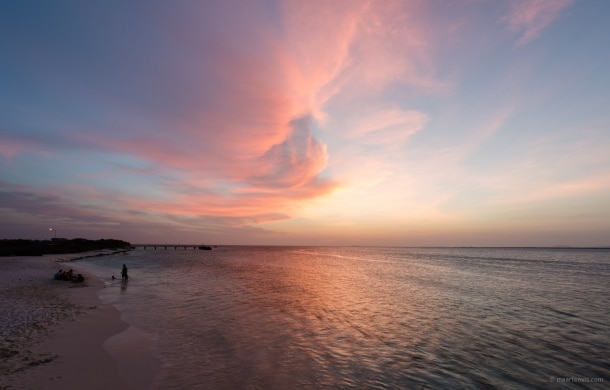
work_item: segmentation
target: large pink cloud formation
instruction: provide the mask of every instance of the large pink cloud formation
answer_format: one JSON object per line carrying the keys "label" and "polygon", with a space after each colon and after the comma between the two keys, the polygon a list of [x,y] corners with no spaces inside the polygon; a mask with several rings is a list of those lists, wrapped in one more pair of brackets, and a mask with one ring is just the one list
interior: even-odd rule
{"label": "large pink cloud formation", "polygon": [[[207,2],[175,5],[163,3],[150,6],[143,14],[126,4],[120,12],[97,4],[71,4],[67,15],[56,16],[50,10],[41,25],[52,33],[38,42],[26,41],[14,50],[28,65],[44,63],[44,67],[31,66],[29,78],[40,93],[37,116],[46,131],[14,128],[2,134],[2,155],[6,164],[19,164],[20,157],[32,153],[52,159],[73,154],[86,159],[63,169],[62,177],[72,184],[33,187],[30,183],[4,183],[7,213],[23,224],[22,212],[54,224],[77,225],[97,213],[97,224],[141,222],[150,226],[157,222],[196,228],[209,225],[240,226],[284,219],[301,203],[330,193],[340,184],[323,174],[328,162],[328,150],[315,126],[324,115],[322,106],[335,92],[327,90],[348,62],[348,53],[359,16],[367,9],[367,3],[335,2],[316,6],[302,2]],[[26,25],[16,27],[24,38],[28,34]],[[100,32],[97,26],[108,25]]]}
{"label": "large pink cloud formation", "polygon": [[[212,85],[199,85],[202,79],[185,80],[185,84],[199,86],[186,114],[166,124],[166,131],[188,140],[188,146],[181,143],[169,155],[167,142],[142,142],[141,157],[183,170],[190,185],[196,185],[203,189],[224,187],[216,199],[194,197],[180,203],[185,213],[255,218],[258,222],[277,218],[278,212],[288,211],[295,202],[323,196],[333,190],[340,183],[322,176],[328,160],[328,151],[322,140],[331,133],[342,133],[346,138],[370,136],[374,143],[395,142],[422,128],[427,119],[425,115],[398,107],[396,103],[381,103],[380,96],[388,85],[402,85],[433,92],[444,90],[444,85],[435,76],[421,22],[414,15],[418,8],[401,1],[368,2],[341,1],[320,3],[281,1],[275,11],[280,17],[274,21],[258,7],[241,4],[235,9],[223,7],[215,17],[224,21],[219,27],[182,29],[179,20],[169,20],[173,38],[193,50],[204,82]],[[351,107],[344,119],[328,118],[327,109],[333,107]],[[132,152],[139,148],[130,143],[122,152]]]}
{"label": "large pink cloud formation", "polygon": [[[422,221],[452,212],[442,204],[462,204],[471,188],[465,188],[470,167],[494,165],[475,161],[482,144],[495,141],[515,117],[526,111],[516,132],[529,130],[526,106],[559,94],[544,92],[563,85],[533,72],[545,51],[530,49],[575,2],[571,0],[447,1],[394,0],[149,2],[144,8],[134,2],[114,3],[69,0],[59,5],[41,2],[32,7],[5,3],[0,8],[0,50],[9,54],[0,64],[0,206],[8,235],[24,235],[53,226],[72,235],[117,235],[135,241],[191,241],[199,235],[218,242],[284,242],[276,237],[308,224],[310,231],[326,221],[348,221],[355,213],[354,226],[374,217],[379,227],[394,219],[393,233],[398,238],[421,209]],[[329,220],[306,221],[308,207],[320,207],[311,213]],[[496,171],[489,174],[498,182],[503,176]],[[534,83],[539,87],[522,92]]]}
{"label": "large pink cloud formation", "polygon": [[384,131],[375,142],[391,136],[387,143],[421,128],[425,115],[393,107],[364,108],[390,83],[405,83],[424,88],[440,88],[426,67],[420,28],[409,16],[404,2],[328,2],[320,4],[285,1],[272,10],[250,2],[210,6],[208,2],[174,14],[163,15],[157,27],[163,37],[179,47],[166,69],[156,69],[154,84],[140,89],[154,97],[134,101],[120,94],[104,93],[102,105],[129,108],[128,117],[105,131],[78,132],[71,136],[103,150],[133,156],[151,165],[151,172],[169,179],[164,183],[168,193],[161,198],[144,194],[129,200],[129,207],[172,215],[217,217],[235,225],[272,221],[288,217],[292,208],[309,199],[314,199],[332,192],[341,182],[323,175],[329,159],[327,148],[323,141],[324,133],[343,130],[321,125],[327,122],[326,105],[351,101],[354,111],[341,124],[348,125],[346,137]]}

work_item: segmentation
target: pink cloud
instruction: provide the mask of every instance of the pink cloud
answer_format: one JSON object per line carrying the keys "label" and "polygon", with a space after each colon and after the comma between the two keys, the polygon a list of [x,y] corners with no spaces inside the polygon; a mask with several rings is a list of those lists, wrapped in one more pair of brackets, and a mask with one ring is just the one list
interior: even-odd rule
{"label": "pink cloud", "polygon": [[362,20],[369,8],[369,2],[359,1],[339,1],[319,3],[311,2],[290,1],[281,3],[282,13],[282,54],[279,58],[285,72],[291,97],[302,104],[308,114],[320,115],[321,105],[337,91],[337,84],[341,74],[351,62],[351,49]]}
{"label": "pink cloud", "polygon": [[0,143],[0,156],[2,156],[4,160],[8,162],[17,154],[21,152],[25,149],[22,142],[17,142],[10,140],[2,139]]}
{"label": "pink cloud", "polygon": [[521,46],[526,44],[538,37],[542,30],[546,28],[560,16],[561,11],[572,4],[574,0],[513,0],[510,12],[505,18],[510,29],[520,35],[516,46]]}
{"label": "pink cloud", "polygon": [[[304,2],[288,1],[279,3],[279,20],[272,23],[264,8],[250,3],[229,4],[225,7],[210,7],[203,3],[193,5],[190,13],[163,14],[155,31],[163,31],[177,57],[170,62],[141,63],[141,74],[134,75],[135,80],[126,80],[118,71],[107,78],[111,84],[114,76],[132,88],[124,94],[120,83],[100,86],[89,95],[92,105],[102,111],[103,122],[76,121],[58,137],[99,153],[142,161],[143,168],[116,165],[112,168],[126,174],[156,176],[163,185],[136,200],[125,194],[113,194],[113,199],[126,209],[185,218],[205,216],[224,221],[254,221],[258,223],[286,218],[302,204],[330,193],[338,187],[340,178],[325,177],[329,156],[323,133],[319,134],[316,126],[324,121],[330,100],[371,99],[382,89],[397,82],[426,90],[443,88],[435,78],[423,29],[407,3],[396,1],[373,2],[365,1]],[[362,117],[356,132],[387,144],[404,139],[423,126],[427,118],[421,113],[381,108]],[[4,147],[0,152],[4,156],[12,156],[10,148]]]}
{"label": "pink cloud", "polygon": [[297,119],[291,122],[292,129],[283,142],[273,145],[261,156],[255,160],[252,177],[255,185],[274,188],[298,188],[308,184],[326,167],[327,161],[326,146],[315,139],[310,132],[312,118],[307,117]]}
{"label": "pink cloud", "polygon": [[358,113],[351,117],[347,126],[349,127],[351,136],[364,139],[365,143],[386,144],[394,144],[401,143],[411,135],[423,128],[429,119],[427,115],[418,111],[395,109],[376,109],[371,112]]}
{"label": "pink cloud", "polygon": [[[358,22],[368,3],[328,3],[322,7],[300,2],[282,3],[282,34],[266,29],[258,21],[255,32],[249,28],[247,19],[238,29],[254,32],[246,38],[257,50],[243,50],[241,36],[228,35],[229,25],[217,34],[223,34],[223,47],[213,47],[213,56],[205,43],[192,38],[199,33],[190,26],[188,31],[175,26],[174,37],[204,54],[194,58],[201,61],[205,79],[214,79],[214,89],[193,92],[184,109],[187,115],[176,117],[163,116],[150,131],[142,129],[108,137],[95,132],[79,136],[83,141],[104,149],[135,156],[151,162],[167,172],[173,170],[183,178],[173,181],[169,188],[174,194],[172,201],[154,205],[155,209],[186,214],[248,216],[273,214],[275,210],[290,210],[301,202],[328,194],[338,185],[334,181],[320,178],[328,162],[327,147],[312,131],[316,119],[323,115],[323,104],[329,96],[325,89],[334,81],[349,62],[347,56]],[[188,196],[177,195],[187,190]],[[181,206],[173,207],[174,201]]]}
{"label": "pink cloud", "polygon": [[[434,77],[422,26],[404,2],[348,2],[319,3],[301,2],[281,2],[281,34],[263,29],[254,35],[261,52],[233,52],[231,40],[210,59],[205,60],[221,88],[214,93],[212,106],[203,105],[194,116],[179,118],[168,124],[178,139],[183,136],[189,141],[187,145],[164,135],[136,143],[130,142],[113,146],[127,152],[136,152],[165,166],[178,168],[186,174],[189,182],[197,181],[199,190],[213,178],[222,178],[225,189],[216,191],[218,197],[204,198],[196,194],[180,201],[177,207],[167,204],[160,207],[169,211],[188,214],[261,216],[274,210],[291,210],[301,202],[329,194],[338,184],[320,177],[328,163],[327,147],[311,131],[316,121],[324,121],[326,105],[330,99],[339,95],[369,99],[379,89],[399,81],[423,90],[438,90],[444,86]],[[393,144],[402,141],[425,125],[427,116],[417,112],[381,108],[376,111],[369,109],[366,117],[356,113],[357,127],[346,128],[375,143]]]}
{"label": "pink cloud", "polygon": [[366,91],[370,96],[381,91],[388,86],[399,84],[427,93],[440,93],[446,91],[448,85],[436,76],[435,51],[439,42],[439,32],[432,28],[439,22],[429,17],[426,3],[420,3],[397,1],[372,2],[362,17],[351,44],[349,66],[341,77],[348,86],[346,91],[350,94]]}
{"label": "pink cloud", "polygon": [[35,151],[39,153],[47,154],[40,144],[26,139],[19,138],[8,136],[9,135],[4,136],[0,134],[0,156],[6,161],[4,162],[10,163],[14,157],[27,151]]}

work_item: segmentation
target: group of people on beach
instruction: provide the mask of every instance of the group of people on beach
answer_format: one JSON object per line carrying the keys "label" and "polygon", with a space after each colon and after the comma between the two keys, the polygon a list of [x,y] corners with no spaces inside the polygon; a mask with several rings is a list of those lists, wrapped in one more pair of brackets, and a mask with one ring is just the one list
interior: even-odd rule
{"label": "group of people on beach", "polygon": [[[68,271],[64,271],[60,268],[59,271],[55,273],[54,278],[56,280],[71,281],[75,283],[79,283],[84,282],[85,278],[81,273],[75,275],[73,270],[71,269]],[[128,282],[128,271],[127,267],[124,263],[121,271],[122,281],[124,282]],[[111,279],[115,279],[114,274]]]}
{"label": "group of people on beach", "polygon": [[85,279],[83,275],[79,273],[75,275],[72,269],[68,271],[63,271],[61,268],[56,274],[55,272],[54,279],[57,280],[70,281],[75,283],[79,283],[84,282]]}

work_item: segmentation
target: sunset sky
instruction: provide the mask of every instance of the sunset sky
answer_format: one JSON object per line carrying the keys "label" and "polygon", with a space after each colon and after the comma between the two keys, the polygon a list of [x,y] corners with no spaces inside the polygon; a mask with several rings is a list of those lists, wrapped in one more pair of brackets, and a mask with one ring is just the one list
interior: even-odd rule
{"label": "sunset sky", "polygon": [[0,238],[115,238],[137,243],[444,246],[610,246],[610,2],[575,0],[261,1],[86,1],[2,1],[0,9]]}

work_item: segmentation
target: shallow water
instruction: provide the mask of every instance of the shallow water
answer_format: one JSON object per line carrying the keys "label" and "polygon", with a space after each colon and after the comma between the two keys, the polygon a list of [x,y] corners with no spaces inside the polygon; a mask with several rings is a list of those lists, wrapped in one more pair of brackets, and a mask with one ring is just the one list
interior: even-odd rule
{"label": "shallow water", "polygon": [[[580,381],[571,386],[600,389],[610,381],[609,349],[610,299],[606,291],[610,285],[610,250],[594,249],[373,248],[343,247],[218,247],[211,251],[140,248],[127,254],[90,259],[80,263],[107,282],[101,298],[116,305],[128,323],[150,336],[166,368],[159,387],[164,389],[289,388],[542,388],[566,386],[556,381]],[[126,286],[109,278],[113,274],[119,278],[122,263],[128,264],[130,279]]]}

